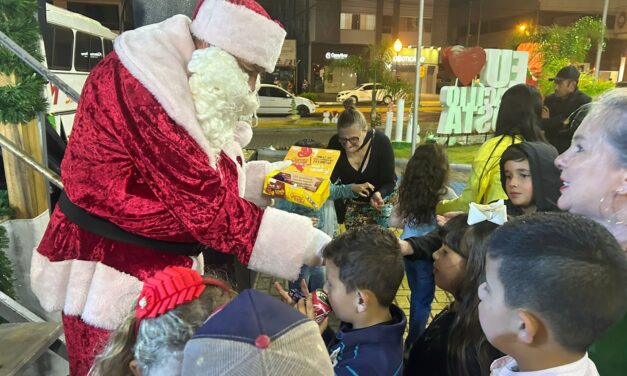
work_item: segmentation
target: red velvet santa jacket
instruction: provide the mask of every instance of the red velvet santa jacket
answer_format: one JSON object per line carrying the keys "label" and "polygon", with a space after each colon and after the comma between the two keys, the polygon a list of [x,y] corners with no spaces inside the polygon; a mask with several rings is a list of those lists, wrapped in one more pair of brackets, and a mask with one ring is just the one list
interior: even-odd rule
{"label": "red velvet santa jacket", "polygon": [[[71,136],[62,166],[62,177],[67,195],[72,202],[90,213],[103,218],[132,233],[155,239],[180,242],[199,242],[222,252],[236,255],[239,261],[253,269],[286,278],[295,279],[302,263],[305,247],[313,237],[313,227],[309,219],[270,208],[262,209],[244,198],[260,198],[265,166],[262,162],[243,164],[240,146],[236,143],[217,155],[203,136],[195,117],[194,107],[188,87],[186,66],[194,47],[189,31],[189,18],[176,16],[161,23],[125,33],[116,39],[115,48],[92,72],[85,83]],[[68,315],[79,315],[88,324],[110,330],[115,328],[133,307],[145,278],[169,265],[178,265],[202,269],[202,261],[192,257],[174,255],[108,240],[85,231],[70,221],[56,208],[43,238],[33,256],[31,268],[32,288],[44,308],[50,311],[61,310]]]}

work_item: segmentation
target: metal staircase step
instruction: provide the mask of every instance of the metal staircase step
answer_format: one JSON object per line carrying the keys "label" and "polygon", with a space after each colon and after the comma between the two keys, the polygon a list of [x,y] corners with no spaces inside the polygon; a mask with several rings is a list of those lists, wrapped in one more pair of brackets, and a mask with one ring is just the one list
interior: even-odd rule
{"label": "metal staircase step", "polygon": [[16,375],[29,366],[41,356],[55,342],[62,332],[62,325],[58,323],[42,322],[44,323],[9,323],[0,325],[0,340],[3,349],[0,353],[0,376]]}

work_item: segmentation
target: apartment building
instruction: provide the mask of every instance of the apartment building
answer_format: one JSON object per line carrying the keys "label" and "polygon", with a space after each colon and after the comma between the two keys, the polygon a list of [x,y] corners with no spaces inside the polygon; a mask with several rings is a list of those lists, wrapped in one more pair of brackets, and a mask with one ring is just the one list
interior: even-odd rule
{"label": "apartment building", "polygon": [[[533,0],[529,1],[507,0],[450,0],[449,9],[449,44],[479,45],[485,48],[511,48],[510,41],[513,35],[535,25],[546,26],[556,24],[565,26],[585,16],[591,16],[601,18],[605,0]],[[627,0],[608,0],[608,8],[606,45],[600,65],[600,69],[605,78],[617,79],[619,69],[624,66],[627,53]],[[584,64],[587,68],[594,68],[596,52],[596,46],[593,46]]]}

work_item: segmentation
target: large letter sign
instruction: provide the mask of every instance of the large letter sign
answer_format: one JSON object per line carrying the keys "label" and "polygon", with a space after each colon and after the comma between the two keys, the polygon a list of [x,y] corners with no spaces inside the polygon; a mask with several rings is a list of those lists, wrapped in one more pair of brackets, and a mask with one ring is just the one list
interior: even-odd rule
{"label": "large letter sign", "polygon": [[495,49],[486,49],[486,63],[481,71],[479,84],[474,83],[467,87],[448,86],[441,88],[440,99],[443,108],[440,118],[437,133],[442,134],[454,134],[487,133],[495,130],[497,116],[501,98],[505,91],[512,86],[526,82],[528,53],[524,51],[501,50]]}

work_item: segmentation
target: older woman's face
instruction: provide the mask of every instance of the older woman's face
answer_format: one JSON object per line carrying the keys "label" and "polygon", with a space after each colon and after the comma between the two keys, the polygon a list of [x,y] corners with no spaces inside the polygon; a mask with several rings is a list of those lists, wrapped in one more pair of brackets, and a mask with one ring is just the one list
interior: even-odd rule
{"label": "older woman's face", "polygon": [[338,128],[338,138],[339,142],[346,151],[347,152],[354,152],[358,150],[362,144],[365,137],[366,131],[359,128],[358,124],[354,124],[348,127]]}
{"label": "older woman's face", "polygon": [[621,192],[627,170],[619,166],[618,157],[614,148],[606,139],[602,124],[603,120],[597,116],[587,117],[575,133],[570,148],[558,157],[555,162],[556,166],[561,170],[562,187],[558,205],[560,209],[592,218],[601,219],[608,218],[608,210],[617,210],[617,208],[612,209],[611,206],[617,192]]}

